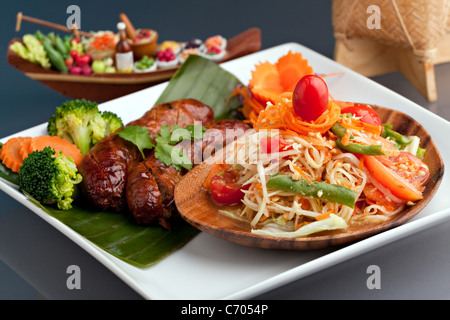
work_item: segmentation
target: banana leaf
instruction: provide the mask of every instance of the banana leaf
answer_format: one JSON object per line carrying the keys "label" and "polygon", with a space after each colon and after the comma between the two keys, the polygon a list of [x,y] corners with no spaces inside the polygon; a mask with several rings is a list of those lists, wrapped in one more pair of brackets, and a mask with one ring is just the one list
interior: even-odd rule
{"label": "banana leaf", "polygon": [[[160,261],[190,241],[199,231],[195,228],[180,218],[176,219],[169,231],[159,226],[143,226],[136,223],[125,213],[99,212],[88,207],[81,201],[74,201],[72,209],[63,211],[49,205],[43,205],[28,195],[28,199],[47,213],[67,226],[100,248],[120,259],[138,267],[147,267]],[[232,92],[240,82],[236,77],[226,71],[215,63],[197,56],[190,56],[175,74],[157,102],[165,102],[183,98],[191,98],[199,100],[208,105],[214,110],[216,119],[231,117],[239,117],[237,110],[240,104],[237,98],[229,98]],[[17,185],[19,175],[6,168],[0,161],[0,177]]]}
{"label": "banana leaf", "polygon": [[219,66],[212,61],[197,55],[190,55],[186,61],[172,77],[168,85],[157,101],[156,104],[184,98],[191,98],[199,100],[213,109],[216,120],[220,119],[243,118],[238,109],[242,105],[236,96],[230,97],[232,92],[241,82],[235,76]]}

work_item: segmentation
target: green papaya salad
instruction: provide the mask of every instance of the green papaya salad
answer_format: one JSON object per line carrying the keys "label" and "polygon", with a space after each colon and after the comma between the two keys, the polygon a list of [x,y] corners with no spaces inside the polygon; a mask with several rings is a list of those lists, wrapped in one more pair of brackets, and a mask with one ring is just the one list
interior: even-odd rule
{"label": "green papaya salad", "polygon": [[[326,99],[311,98],[306,106],[295,97],[296,92],[283,94],[273,103],[268,103],[266,109],[260,112],[250,133],[228,145],[221,159],[216,159],[204,184],[221,213],[248,222],[254,234],[291,238],[306,236],[325,230],[344,230],[352,225],[381,223],[423,198],[422,192],[430,174],[429,168],[422,160],[426,150],[420,147],[420,139],[415,136],[406,136],[394,131],[390,124],[383,124],[375,109],[366,104],[342,103],[329,99],[326,84],[322,81],[311,81],[300,94],[314,96],[313,92],[324,91]],[[314,120],[304,121],[302,115],[303,110],[309,112],[316,106],[322,109]]]}

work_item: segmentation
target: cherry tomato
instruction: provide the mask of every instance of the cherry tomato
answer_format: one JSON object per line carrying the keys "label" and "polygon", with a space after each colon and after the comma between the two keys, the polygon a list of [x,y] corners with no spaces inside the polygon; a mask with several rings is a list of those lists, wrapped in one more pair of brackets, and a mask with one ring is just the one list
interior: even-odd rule
{"label": "cherry tomato", "polygon": [[360,118],[361,121],[368,124],[382,127],[382,123],[380,118],[376,111],[374,109],[367,105],[361,104],[355,104],[352,106],[346,107],[341,110],[341,114],[350,113],[356,117]]}
{"label": "cherry tomato", "polygon": [[428,167],[420,159],[408,152],[400,152],[397,156],[389,157],[384,157],[364,156],[364,165],[368,170],[370,175],[386,188],[390,190],[392,194],[399,198],[409,201],[414,201],[422,199],[422,195],[423,185],[428,178],[430,174]]}
{"label": "cherry tomato", "polygon": [[64,60],[67,67],[69,67],[73,66],[74,63],[74,59],[70,56],[69,56],[64,59]]}
{"label": "cherry tomato", "polygon": [[329,99],[328,87],[324,80],[320,77],[315,75],[306,75],[299,80],[295,87],[293,94],[292,101],[295,113],[305,121],[314,121],[327,110]]}
{"label": "cherry tomato", "polygon": [[293,147],[288,144],[287,142],[282,139],[278,138],[262,138],[260,141],[260,145],[262,152],[267,153],[265,154],[275,153],[277,152],[289,150],[293,148]]}
{"label": "cherry tomato", "polygon": [[81,54],[83,55],[78,55],[76,58],[76,62],[78,66],[83,67],[89,64],[90,60],[90,56],[87,54]]}
{"label": "cherry tomato", "polygon": [[216,203],[222,205],[232,205],[240,203],[240,201],[244,196],[242,190],[247,188],[250,186],[245,186],[245,187],[240,184],[236,183],[237,180],[235,172],[231,170],[220,172],[214,176],[211,181],[210,187],[210,191],[213,198]]}
{"label": "cherry tomato", "polygon": [[76,58],[78,55],[78,51],[75,49],[74,49],[70,51],[69,54],[73,59],[77,59]]}

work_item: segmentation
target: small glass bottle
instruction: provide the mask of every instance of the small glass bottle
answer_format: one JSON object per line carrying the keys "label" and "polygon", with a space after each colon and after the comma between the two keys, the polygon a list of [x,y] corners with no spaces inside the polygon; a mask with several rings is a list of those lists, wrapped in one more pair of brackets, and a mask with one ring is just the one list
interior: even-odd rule
{"label": "small glass bottle", "polygon": [[132,72],[134,63],[133,56],[133,52],[130,44],[127,38],[126,31],[126,24],[120,21],[117,25],[119,36],[119,40],[116,46],[115,55],[116,64],[116,68],[118,72]]}

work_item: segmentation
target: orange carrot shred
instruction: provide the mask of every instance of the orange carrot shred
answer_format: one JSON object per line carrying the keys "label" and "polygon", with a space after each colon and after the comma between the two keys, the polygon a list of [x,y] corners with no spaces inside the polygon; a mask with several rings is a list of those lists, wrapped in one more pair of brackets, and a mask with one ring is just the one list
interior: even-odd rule
{"label": "orange carrot shred", "polygon": [[317,216],[316,219],[316,220],[320,221],[318,220],[323,220],[330,217],[330,215],[332,212],[333,211],[330,211],[326,212]]}
{"label": "orange carrot shred", "polygon": [[292,93],[288,92],[281,94],[275,104],[269,106],[264,110],[261,111],[256,121],[253,122],[254,128],[258,130],[265,129],[279,129],[290,130],[300,135],[307,135],[311,132],[316,133],[318,132],[323,134],[328,131],[339,118],[340,114],[340,109],[338,105],[330,102],[327,110],[319,118],[312,122],[303,121],[295,112],[292,105]]}
{"label": "orange carrot shred", "polygon": [[349,144],[350,142],[351,132],[348,130],[346,130],[341,140],[342,144],[345,146]]}

